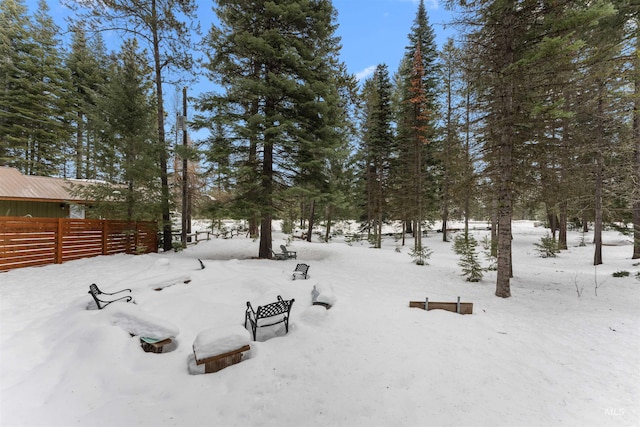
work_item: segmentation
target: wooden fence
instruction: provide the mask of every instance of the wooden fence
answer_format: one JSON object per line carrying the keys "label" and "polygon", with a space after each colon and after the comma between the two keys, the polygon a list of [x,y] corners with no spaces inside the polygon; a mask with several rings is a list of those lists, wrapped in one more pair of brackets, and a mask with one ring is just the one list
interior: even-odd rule
{"label": "wooden fence", "polygon": [[153,222],[132,222],[112,220],[97,220],[53,218],[0,217],[0,272],[16,268],[45,265],[101,255],[108,255],[120,253],[142,253],[157,252],[158,243],[157,224]]}

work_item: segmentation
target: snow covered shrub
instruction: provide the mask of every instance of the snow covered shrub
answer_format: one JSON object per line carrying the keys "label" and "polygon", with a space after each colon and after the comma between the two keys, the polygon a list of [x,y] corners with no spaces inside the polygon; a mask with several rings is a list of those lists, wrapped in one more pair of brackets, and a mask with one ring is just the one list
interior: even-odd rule
{"label": "snow covered shrub", "polygon": [[282,227],[282,232],[285,234],[292,234],[294,230],[294,223],[295,222],[290,219],[285,218],[284,220],[283,218],[281,229]]}
{"label": "snow covered shrub", "polygon": [[627,271],[617,271],[612,274],[614,278],[615,277],[627,277],[631,274]]}
{"label": "snow covered shrub", "polygon": [[586,245],[585,234],[584,230],[581,234],[581,235],[579,242],[579,246],[581,247],[585,247]]}
{"label": "snow covered shrub", "polygon": [[409,254],[413,260],[417,265],[430,265],[425,261],[431,257],[432,251],[428,247],[418,246],[410,250]]}
{"label": "snow covered shrub", "polygon": [[352,233],[354,234],[346,234],[344,238],[344,242],[348,244],[350,246],[352,246],[353,242],[362,240],[361,239],[361,235],[357,233]]}
{"label": "snow covered shrub", "polygon": [[556,257],[558,252],[559,252],[557,242],[551,235],[547,234],[546,236],[541,237],[540,242],[534,244],[537,248],[538,252],[542,258]]}
{"label": "snow covered shrub", "polygon": [[477,242],[473,236],[467,235],[465,240],[465,235],[460,235],[455,238],[454,243],[454,250],[458,250],[457,254],[461,256],[458,266],[462,267],[463,274],[468,282],[479,282],[483,276],[483,270],[478,260],[478,255],[476,251]]}

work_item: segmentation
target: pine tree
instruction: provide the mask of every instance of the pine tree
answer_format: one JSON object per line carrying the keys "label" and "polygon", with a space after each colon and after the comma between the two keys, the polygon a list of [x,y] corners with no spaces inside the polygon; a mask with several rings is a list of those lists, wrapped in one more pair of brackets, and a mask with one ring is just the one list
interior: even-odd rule
{"label": "pine tree", "polygon": [[559,98],[552,91],[559,86],[555,77],[549,78],[550,63],[572,64],[561,59],[581,45],[579,37],[575,37],[576,29],[588,28],[607,12],[607,6],[600,3],[588,8],[571,0],[552,4],[525,3],[509,0],[489,2],[480,0],[463,3],[469,21],[480,27],[469,35],[469,50],[476,54],[476,73],[474,79],[481,95],[479,102],[485,113],[485,160],[489,166],[487,170],[497,196],[498,228],[498,273],[496,283],[496,296],[510,297],[510,278],[512,274],[511,253],[511,223],[514,202],[518,190],[527,190],[523,183],[531,180],[532,165],[540,163],[541,159],[531,155],[530,146],[541,139],[545,125],[541,118],[549,120],[562,117],[561,110],[557,107]]}
{"label": "pine tree", "polygon": [[131,221],[156,219],[161,210],[159,168],[157,160],[156,130],[154,126],[155,106],[152,72],[144,60],[146,53],[139,51],[137,42],[133,39],[124,41],[121,51],[112,57],[110,66],[107,74],[108,80],[101,89],[103,93],[96,101],[96,109],[101,111],[104,122],[102,130],[103,140],[101,155],[105,164],[109,164],[109,181],[86,187],[82,190],[82,195],[96,201],[95,211],[99,214]]}
{"label": "pine tree", "polygon": [[33,20],[29,20],[25,15],[26,9],[22,3],[11,0],[4,0],[2,4],[2,49],[10,60],[4,61],[0,72],[3,76],[0,123],[8,151],[3,156],[7,158],[7,164],[20,168],[24,173],[31,174],[49,175],[59,173],[64,161],[64,147],[69,135],[69,118],[66,112],[69,90],[68,84],[69,76],[61,64],[60,44],[57,38],[59,31],[48,14],[48,6],[44,0],[40,0]]}
{"label": "pine tree", "polygon": [[374,246],[380,249],[383,220],[388,212],[386,202],[390,185],[390,170],[393,153],[396,149],[392,125],[393,115],[391,103],[391,84],[386,64],[381,64],[376,67],[373,77],[364,82],[363,93],[365,108],[363,123],[362,149],[364,162],[364,170],[367,194],[367,223],[369,232],[373,231]]}
{"label": "pine tree", "polygon": [[421,1],[408,37],[410,43],[406,50],[398,72],[397,83],[396,108],[398,157],[394,167],[393,178],[396,197],[394,203],[398,207],[403,220],[414,235],[414,245],[420,246],[423,220],[437,212],[439,205],[437,204],[440,173],[437,158],[440,147],[436,137],[436,122],[438,74],[437,52],[435,42],[435,33],[430,25],[423,0]]}
{"label": "pine tree", "polygon": [[20,104],[24,102],[24,87],[27,83],[25,72],[22,67],[26,57],[30,52],[32,43],[29,34],[29,19],[26,14],[27,10],[22,0],[0,0],[0,57],[5,58],[0,63],[0,164],[16,167],[24,170],[25,164],[23,157],[26,150],[26,145],[25,141],[27,129],[24,119],[19,113],[20,109]]}
{"label": "pine tree", "polygon": [[[153,68],[156,97],[156,117],[158,156],[160,171],[162,201],[163,249],[167,251],[172,249],[172,240],[170,208],[171,204],[167,169],[168,155],[165,134],[164,83],[171,71],[191,71],[193,64],[190,36],[191,32],[197,32],[199,28],[188,23],[195,18],[196,6],[194,0],[98,0],[88,12],[80,15],[79,19],[89,19],[93,30],[113,29],[127,33],[146,43]],[[82,7],[84,2],[76,0],[77,4]]]}
{"label": "pine tree", "polygon": [[210,94],[200,99],[201,106],[212,111],[219,107],[232,118],[234,136],[245,143],[246,160],[244,184],[247,208],[260,218],[260,239],[259,258],[270,258],[272,254],[271,220],[278,211],[277,201],[279,190],[295,183],[310,184],[321,192],[326,191],[320,179],[326,156],[340,144],[340,136],[334,131],[339,121],[339,98],[336,91],[336,79],[339,74],[338,51],[339,47],[335,32],[335,11],[328,0],[299,1],[289,0],[276,3],[264,1],[253,2],[224,0],[219,2],[216,11],[220,22],[212,28],[207,39],[209,62],[207,66],[211,78],[223,87],[223,94]]}
{"label": "pine tree", "polygon": [[106,81],[106,56],[100,32],[94,35],[94,42],[88,42],[85,29],[81,24],[72,28],[73,32],[71,48],[66,60],[66,64],[71,74],[71,83],[73,87],[71,108],[75,118],[75,141],[72,142],[70,151],[73,155],[73,168],[76,178],[97,178],[96,166],[92,158],[99,149],[96,145],[99,141],[99,133],[93,131],[101,121],[99,117],[101,112],[96,107],[97,100],[103,95],[101,91]]}
{"label": "pine tree", "polygon": [[31,146],[31,168],[30,173],[41,175],[59,174],[64,161],[64,148],[70,136],[70,117],[68,110],[70,95],[70,76],[67,69],[63,65],[63,58],[60,42],[57,38],[60,31],[48,14],[49,8],[45,0],[39,0],[37,10],[35,14],[32,30],[35,46],[32,56],[32,67],[33,86],[31,90],[34,96],[34,102],[30,113],[38,115],[39,120],[33,124]]}

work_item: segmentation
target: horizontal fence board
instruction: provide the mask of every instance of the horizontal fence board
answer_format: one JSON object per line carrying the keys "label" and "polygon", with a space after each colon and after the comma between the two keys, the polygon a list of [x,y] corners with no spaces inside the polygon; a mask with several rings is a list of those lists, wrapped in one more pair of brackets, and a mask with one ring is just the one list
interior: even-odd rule
{"label": "horizontal fence board", "polygon": [[118,220],[91,220],[56,218],[0,217],[0,271],[33,266],[45,265],[101,255],[110,255],[120,253],[148,253],[157,251],[157,224],[152,222],[130,222]]}

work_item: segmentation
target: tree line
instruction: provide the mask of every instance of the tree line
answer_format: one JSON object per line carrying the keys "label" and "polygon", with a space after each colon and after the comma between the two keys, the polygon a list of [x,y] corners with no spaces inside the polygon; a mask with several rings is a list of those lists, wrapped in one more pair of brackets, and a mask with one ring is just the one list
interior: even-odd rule
{"label": "tree line", "polygon": [[[200,33],[192,0],[97,0],[87,9],[81,0],[74,2],[74,16],[64,31],[53,23],[45,0],[31,16],[22,0],[0,0],[0,163],[33,174],[97,180],[87,196],[99,201],[99,214],[134,219],[160,219],[166,250],[171,248],[171,216],[180,193],[172,191],[170,157],[176,155],[200,162],[196,206],[200,216],[247,219],[251,236],[260,239],[259,258],[272,258],[272,219],[282,219],[286,231],[301,227],[310,241],[314,223],[323,222],[328,240],[335,220],[358,219],[375,247],[381,247],[383,224],[398,220],[415,256],[424,257],[429,251],[421,239],[431,223],[440,220],[445,241],[450,220],[464,220],[466,237],[470,218],[490,220],[498,269],[496,296],[510,297],[511,259],[511,224],[514,219],[544,218],[562,250],[567,248],[567,228],[594,226],[594,264],[602,263],[602,229],[607,224],[633,224],[633,258],[640,258],[640,68],[638,30],[640,7],[632,0],[451,0],[448,5],[454,12],[457,37],[438,49],[423,0],[407,32],[407,46],[396,71],[380,63],[371,77],[359,83],[341,60],[336,11],[330,0],[251,1],[219,0],[212,3],[216,18],[197,47],[191,38]],[[173,147],[167,111],[166,87],[183,84],[199,73],[213,88],[191,100],[199,112],[188,122],[192,130],[207,129],[209,136],[190,149]],[[116,51],[108,52],[103,34],[120,39]],[[202,53],[202,61],[193,60],[193,53]]]}

